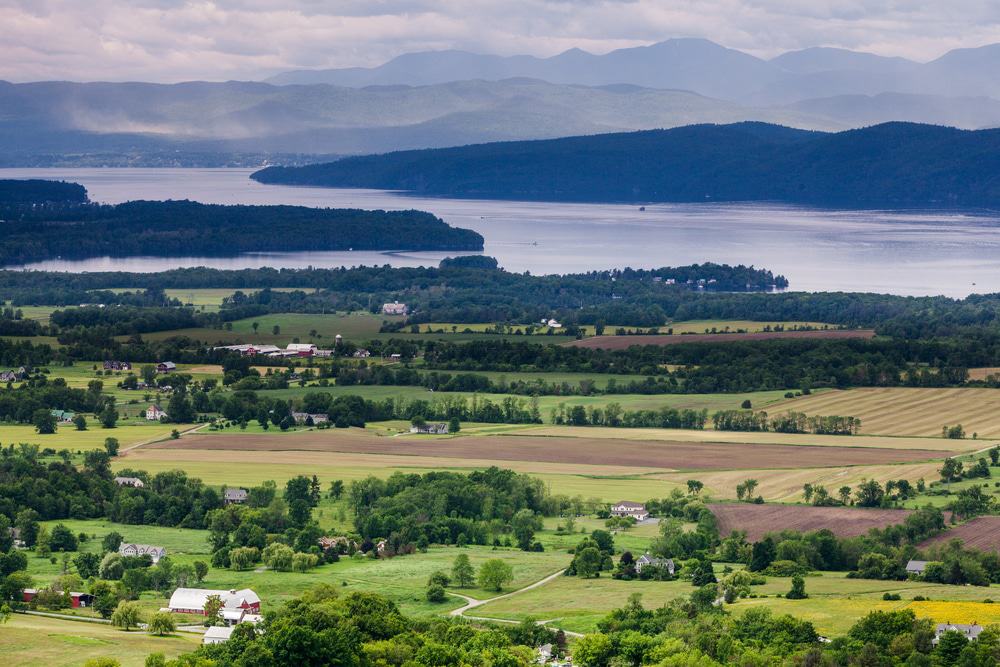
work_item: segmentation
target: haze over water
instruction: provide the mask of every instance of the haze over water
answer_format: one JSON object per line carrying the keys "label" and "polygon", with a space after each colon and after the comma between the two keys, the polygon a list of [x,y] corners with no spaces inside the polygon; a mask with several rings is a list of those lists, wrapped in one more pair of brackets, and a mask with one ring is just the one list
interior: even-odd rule
{"label": "haze over water", "polygon": [[[705,262],[757,265],[787,276],[794,291],[859,291],[917,295],[941,294],[953,296],[1000,291],[1000,213],[843,211],[761,204],[654,204],[641,211],[637,205],[552,203],[416,198],[393,192],[263,185],[250,180],[248,169],[0,169],[0,178],[45,178],[83,183],[93,201],[112,203],[138,199],[184,199],[223,204],[288,204],[308,206],[427,210],[455,226],[474,229],[485,237],[485,254],[496,257],[507,270],[536,273],[564,273],[623,267],[647,268]],[[227,269],[255,267],[327,267],[381,264],[400,266],[434,265],[450,253],[307,252],[259,253],[234,257],[173,257],[94,258],[76,261],[52,260],[30,264],[23,268],[68,271],[157,271],[190,266],[208,266]]]}

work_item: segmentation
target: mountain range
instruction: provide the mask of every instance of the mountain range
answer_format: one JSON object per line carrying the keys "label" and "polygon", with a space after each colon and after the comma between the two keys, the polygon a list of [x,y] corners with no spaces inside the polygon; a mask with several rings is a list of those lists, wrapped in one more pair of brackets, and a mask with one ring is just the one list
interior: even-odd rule
{"label": "mountain range", "polygon": [[43,82],[16,84],[0,81],[0,166],[95,165],[259,165],[263,160],[293,165],[336,156],[514,140],[548,138],[752,120],[814,130],[834,131],[899,120],[976,129],[1000,126],[1000,45],[952,51],[929,64],[831,48],[804,49],[766,60],[703,40],[678,39],[597,56],[575,49],[550,58],[493,56],[450,51],[407,54],[376,68],[289,72],[265,82],[193,82],[176,84]]}
{"label": "mountain range", "polygon": [[808,131],[768,124],[747,122],[727,125],[696,125],[672,129],[531,141],[496,143],[345,158],[331,163],[292,167],[271,167],[257,172],[251,177],[263,183],[400,190],[428,196],[582,202],[699,202],[768,201],[861,208],[882,207],[1000,207],[1000,129],[974,131],[899,122],[834,133]]}
{"label": "mountain range", "polygon": [[588,85],[631,84],[650,88],[690,90],[706,96],[752,105],[785,104],[805,99],[843,95],[874,95],[885,92],[956,97],[1000,97],[1000,44],[953,50],[928,63],[834,48],[817,47],[785,53],[767,60],[702,39],[683,38],[667,40],[647,46],[619,49],[598,56],[575,48],[551,57],[485,55],[453,50],[404,54],[378,67],[292,71],[273,76],[268,82],[284,85],[319,83],[356,87],[375,85],[426,85],[470,79],[497,80],[515,77],[535,78],[554,83]]}

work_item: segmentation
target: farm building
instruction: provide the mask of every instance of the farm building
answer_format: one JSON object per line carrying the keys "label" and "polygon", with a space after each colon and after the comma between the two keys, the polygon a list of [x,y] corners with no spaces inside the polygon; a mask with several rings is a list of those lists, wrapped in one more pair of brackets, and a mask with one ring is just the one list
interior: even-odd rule
{"label": "farm building", "polygon": [[116,476],[113,481],[119,486],[127,486],[135,488],[144,488],[144,483],[141,479],[134,477],[128,477]]}
{"label": "farm building", "polygon": [[547,320],[543,318],[540,325],[549,327],[553,329],[563,328],[562,327],[561,323],[557,320],[553,318]]}
{"label": "farm building", "polygon": [[386,315],[408,315],[408,309],[407,305],[394,301],[396,302],[383,304],[382,309],[382,313]]}
{"label": "farm building", "polygon": [[222,602],[222,611],[239,609],[256,614],[260,614],[260,598],[252,589],[230,590],[196,589],[192,588],[177,588],[171,596],[168,607],[171,612],[180,613],[204,614],[205,605],[209,597],[218,596]]}
{"label": "farm building", "polygon": [[21,549],[26,548],[26,544],[21,537],[21,532],[19,528],[13,527],[8,527],[8,533],[12,540],[14,548]]}
{"label": "farm building", "polygon": [[148,555],[151,557],[154,564],[158,563],[161,558],[166,555],[166,550],[164,547],[151,545],[130,543],[122,543],[119,547],[119,554],[122,556],[137,556]]}
{"label": "farm building", "polygon": [[286,353],[293,353],[294,355],[307,357],[313,355],[318,347],[314,344],[308,343],[291,343],[286,346]]}
{"label": "farm building", "polygon": [[282,350],[278,347],[273,345],[243,344],[224,346],[212,348],[215,350],[225,350],[239,353],[244,356],[269,355]]}
{"label": "farm building", "polygon": [[429,422],[419,426],[415,425],[411,427],[410,432],[416,434],[449,434],[449,427],[447,423],[440,422],[432,423]]}
{"label": "farm building", "polygon": [[928,561],[918,560],[908,560],[906,567],[907,574],[918,575],[924,574]]}
{"label": "farm building", "polygon": [[672,576],[675,572],[675,565],[673,560],[653,557],[647,553],[639,557],[635,562],[635,569],[637,573],[641,573],[642,569],[647,567],[660,568],[665,568]]}
{"label": "farm building", "polygon": [[169,361],[160,362],[156,365],[156,369],[158,373],[167,373],[172,372],[176,370],[176,363]]}
{"label": "farm building", "polygon": [[163,418],[167,417],[167,413],[157,404],[153,404],[148,406],[144,417],[149,421],[159,421]]}
{"label": "farm building", "polygon": [[969,641],[975,641],[982,632],[984,628],[980,625],[976,624],[954,624],[947,623],[943,624],[937,624],[935,631],[935,637],[932,641],[932,645],[937,645],[942,635],[950,631],[957,632],[963,635]]}
{"label": "farm building", "polygon": [[70,423],[74,419],[75,413],[71,411],[67,411],[59,410],[53,409],[55,410],[51,410],[51,414],[60,422],[65,423]]}
{"label": "farm building", "polygon": [[366,349],[359,349],[354,352],[353,357],[358,358],[369,358],[371,355],[370,351]]}
{"label": "farm building", "polygon": [[621,501],[611,507],[611,512],[612,516],[621,517],[630,517],[634,518],[638,521],[643,521],[649,517],[649,513],[643,504],[629,501]]}
{"label": "farm building", "polygon": [[328,422],[329,420],[328,414],[324,413],[315,413],[293,412],[291,414],[296,424],[311,424],[315,425]]}
{"label": "farm building", "polygon": [[206,645],[211,644],[218,644],[223,643],[229,640],[234,630],[234,626],[212,626],[207,629],[203,636],[202,643]]}
{"label": "farm building", "polygon": [[[91,606],[94,601],[94,596],[88,593],[78,592],[69,592],[70,602],[71,608],[85,608]],[[29,588],[24,588],[22,596],[23,602],[28,603],[32,601],[39,593],[39,589]]]}
{"label": "farm building", "polygon": [[106,360],[103,363],[103,370],[120,371],[132,371],[132,364],[126,361]]}
{"label": "farm building", "polygon": [[224,489],[223,496],[224,504],[228,505],[233,504],[241,504],[245,503],[248,497],[248,490],[241,488],[228,487]]}

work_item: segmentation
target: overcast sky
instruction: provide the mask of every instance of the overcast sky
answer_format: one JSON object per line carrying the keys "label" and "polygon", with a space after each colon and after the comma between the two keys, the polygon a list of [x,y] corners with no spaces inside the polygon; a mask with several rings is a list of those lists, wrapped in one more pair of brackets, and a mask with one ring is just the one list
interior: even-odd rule
{"label": "overcast sky", "polygon": [[259,79],[287,69],[378,65],[396,55],[410,51],[453,48],[508,55],[524,53],[548,56],[576,46],[596,53],[678,37],[701,37],[764,57],[808,46],[836,46],[928,61],[951,49],[1000,42],[1000,2],[993,0],[220,0],[214,2],[173,0],[0,0],[0,79],[24,81],[56,79],[177,81],[193,80]]}

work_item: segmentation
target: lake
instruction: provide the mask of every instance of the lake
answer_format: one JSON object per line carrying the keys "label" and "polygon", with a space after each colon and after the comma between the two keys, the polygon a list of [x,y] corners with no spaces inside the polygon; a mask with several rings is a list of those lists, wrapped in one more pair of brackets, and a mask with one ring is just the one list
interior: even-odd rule
{"label": "lake", "polygon": [[[643,212],[636,205],[548,203],[421,198],[387,191],[336,189],[263,185],[250,180],[248,169],[52,169],[0,169],[0,178],[40,178],[69,180],[84,184],[93,200],[112,204],[133,199],[190,199],[208,203],[277,204],[378,209],[422,209],[433,213],[455,226],[476,230],[485,237],[485,253],[497,258],[507,270],[540,274],[576,272],[629,266],[645,268],[706,262],[753,264],[787,276],[793,290],[882,292],[909,295],[941,294],[951,296],[1000,291],[1000,214],[944,212],[822,210],[790,206],[750,204],[649,204]],[[93,258],[79,261],[53,260],[18,267],[76,272],[112,270],[149,271],[200,265],[221,268],[335,266],[386,264],[397,266],[434,265],[449,253],[307,252],[262,253],[226,258],[184,257]]]}

